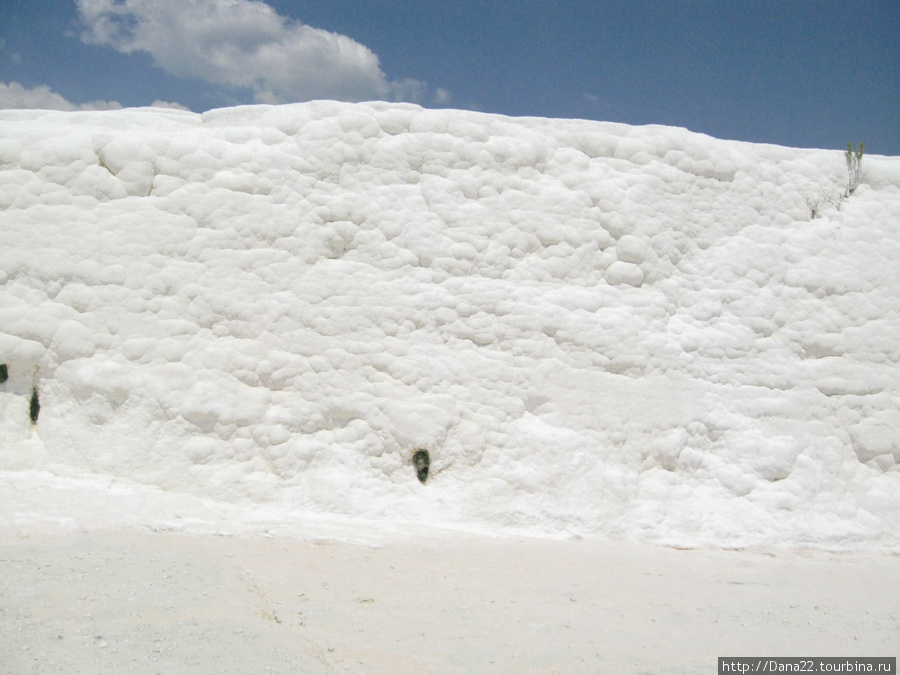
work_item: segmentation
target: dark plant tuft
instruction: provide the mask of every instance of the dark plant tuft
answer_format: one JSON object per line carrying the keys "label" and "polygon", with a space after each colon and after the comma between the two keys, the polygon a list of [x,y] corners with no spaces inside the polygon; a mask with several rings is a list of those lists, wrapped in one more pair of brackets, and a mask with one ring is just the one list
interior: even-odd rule
{"label": "dark plant tuft", "polygon": [[430,457],[428,451],[421,448],[414,453],[412,460],[416,470],[419,481],[424,484],[426,482],[428,475],[430,463]]}
{"label": "dark plant tuft", "polygon": [[32,424],[36,424],[39,414],[40,410],[40,406],[37,388],[33,388],[30,404],[30,417]]}

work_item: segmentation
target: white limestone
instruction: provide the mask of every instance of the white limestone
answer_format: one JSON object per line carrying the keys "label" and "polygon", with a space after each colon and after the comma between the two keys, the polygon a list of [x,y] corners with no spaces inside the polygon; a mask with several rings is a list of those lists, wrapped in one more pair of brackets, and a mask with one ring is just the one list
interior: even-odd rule
{"label": "white limestone", "polygon": [[[316,102],[301,105],[241,107],[199,114],[158,109],[93,112],[0,111],[0,359],[11,375],[0,387],[0,469],[107,475],[230,502],[267,502],[282,510],[494,529],[616,537],[688,545],[798,542],[834,546],[897,545],[900,524],[900,158],[865,156],[862,183],[849,199],[841,199],[848,174],[841,151],[802,150],[717,140],[681,129],[426,110],[406,104]],[[418,447],[431,454],[429,481],[421,485],[409,460]],[[32,427],[28,407],[33,386],[40,392],[40,418]]]}

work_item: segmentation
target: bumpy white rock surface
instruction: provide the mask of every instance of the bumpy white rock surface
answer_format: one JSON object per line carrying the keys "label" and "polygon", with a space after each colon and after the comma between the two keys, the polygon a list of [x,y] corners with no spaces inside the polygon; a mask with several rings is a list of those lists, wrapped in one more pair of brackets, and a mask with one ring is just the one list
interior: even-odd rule
{"label": "bumpy white rock surface", "polygon": [[[401,521],[629,538],[686,545],[776,543],[895,546],[900,538],[900,158],[864,157],[862,184],[846,199],[847,171],[842,153],[721,141],[680,129],[425,110],[412,105],[319,103],[233,108],[199,114],[157,109],[65,113],[37,111],[0,111],[0,360],[9,370],[0,388],[0,469],[113,476],[226,501],[271,502],[279,508]],[[431,453],[430,477],[421,485],[410,460],[417,448]],[[41,404],[34,426],[28,409],[35,389]]]}

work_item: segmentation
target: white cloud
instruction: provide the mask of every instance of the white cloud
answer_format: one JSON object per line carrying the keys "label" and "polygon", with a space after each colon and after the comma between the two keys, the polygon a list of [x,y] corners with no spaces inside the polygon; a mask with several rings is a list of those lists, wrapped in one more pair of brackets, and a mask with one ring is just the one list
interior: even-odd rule
{"label": "white cloud", "polygon": [[173,109],[185,111],[190,112],[190,109],[176,102],[172,102],[160,100],[155,100],[150,107]]}
{"label": "white cloud", "polygon": [[390,95],[392,99],[406,101],[416,103],[423,103],[426,97],[427,91],[427,84],[419,80],[409,78],[390,82]]}
{"label": "white cloud", "polygon": [[436,88],[434,96],[434,102],[437,104],[449,104],[452,98],[452,94],[449,90],[442,88]]}
{"label": "white cloud", "polygon": [[[7,84],[0,82],[0,109],[34,109],[68,111],[113,110],[123,109],[122,105],[115,101],[94,101],[82,104],[74,104],[44,85],[29,89],[16,82],[11,82]],[[175,109],[189,111],[189,109],[179,103],[160,100],[155,100],[150,107]]]}
{"label": "white cloud", "polygon": [[426,84],[412,79],[390,83],[380,67],[377,55],[363,45],[346,36],[315,28],[281,16],[265,3],[254,0],[76,0],[85,30],[81,38],[86,42],[111,47],[123,53],[148,52],[157,66],[172,74],[252,90],[256,102],[277,103],[326,98],[350,101],[391,98],[417,99],[423,96]]}
{"label": "white cloud", "polygon": [[95,101],[83,104],[73,104],[58,93],[54,92],[47,86],[40,86],[30,89],[25,88],[17,82],[11,82],[7,84],[0,82],[0,109],[39,109],[69,111],[82,110],[108,110],[121,109],[122,105],[117,102],[101,101]]}

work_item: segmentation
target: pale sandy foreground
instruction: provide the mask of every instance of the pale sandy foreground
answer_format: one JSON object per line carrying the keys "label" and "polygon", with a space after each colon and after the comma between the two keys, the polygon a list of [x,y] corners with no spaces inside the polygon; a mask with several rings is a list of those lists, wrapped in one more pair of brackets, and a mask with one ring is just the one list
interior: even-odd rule
{"label": "pale sandy foreground", "polygon": [[267,514],[155,491],[33,474],[4,473],[0,505],[0,673],[331,673],[715,673],[718,655],[893,656],[900,644],[900,556],[895,552],[834,552],[807,550],[683,550],[622,542],[499,537],[421,528],[354,523],[266,520]]}

